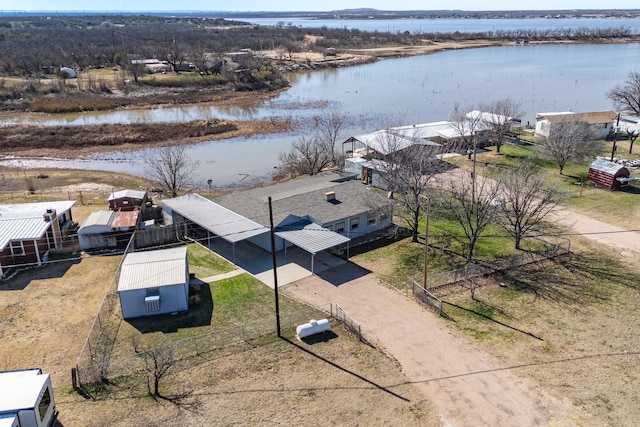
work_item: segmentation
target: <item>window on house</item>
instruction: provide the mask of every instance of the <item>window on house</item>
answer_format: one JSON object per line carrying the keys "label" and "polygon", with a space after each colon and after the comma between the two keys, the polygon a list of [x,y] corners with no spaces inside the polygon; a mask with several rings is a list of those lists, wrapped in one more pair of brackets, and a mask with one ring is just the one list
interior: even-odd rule
{"label": "window on house", "polygon": [[17,255],[24,255],[25,253],[24,247],[22,241],[11,241],[11,249],[12,255],[16,256]]}
{"label": "window on house", "polygon": [[353,230],[358,228],[359,226],[359,218],[352,218],[350,221],[350,229]]}
{"label": "window on house", "polygon": [[377,214],[374,212],[369,212],[367,218],[367,223],[370,224],[375,224],[377,220]]}
{"label": "window on house", "polygon": [[343,222],[337,222],[335,226],[335,232],[338,233],[344,233],[345,229],[345,223]]}

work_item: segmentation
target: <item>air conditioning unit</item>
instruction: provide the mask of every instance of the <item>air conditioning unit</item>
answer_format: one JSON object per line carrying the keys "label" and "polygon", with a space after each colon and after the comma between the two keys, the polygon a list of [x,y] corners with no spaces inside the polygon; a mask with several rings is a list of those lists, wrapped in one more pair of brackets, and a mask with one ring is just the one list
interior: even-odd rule
{"label": "air conditioning unit", "polygon": [[157,295],[147,295],[145,298],[145,302],[146,308],[148,312],[155,312],[160,310],[160,295],[155,294]]}

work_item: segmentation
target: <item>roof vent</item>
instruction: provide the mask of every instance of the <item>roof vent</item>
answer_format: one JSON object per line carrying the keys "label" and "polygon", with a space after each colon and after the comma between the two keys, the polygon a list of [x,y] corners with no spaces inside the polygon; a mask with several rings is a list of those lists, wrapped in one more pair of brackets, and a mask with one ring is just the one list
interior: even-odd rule
{"label": "roof vent", "polygon": [[331,202],[331,201],[335,200],[335,191],[325,192],[326,201]]}

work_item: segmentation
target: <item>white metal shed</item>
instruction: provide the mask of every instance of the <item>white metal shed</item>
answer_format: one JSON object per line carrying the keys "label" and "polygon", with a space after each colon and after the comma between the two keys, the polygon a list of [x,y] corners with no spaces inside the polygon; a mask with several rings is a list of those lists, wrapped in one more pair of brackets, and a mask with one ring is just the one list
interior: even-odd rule
{"label": "white metal shed", "polygon": [[184,311],[188,310],[189,288],[189,277],[187,257],[187,248],[183,246],[175,248],[131,253],[126,255],[122,265],[117,290],[120,301],[123,319]]}
{"label": "white metal shed", "polygon": [[50,376],[42,373],[39,369],[31,369],[27,370],[0,372],[0,421],[9,426],[19,425],[21,427],[47,427],[53,425],[57,415]]}
{"label": "white metal shed", "polygon": [[82,224],[78,231],[78,238],[81,250],[111,247],[115,248],[117,244],[116,238],[110,225],[116,212],[108,210],[99,210],[91,213]]}

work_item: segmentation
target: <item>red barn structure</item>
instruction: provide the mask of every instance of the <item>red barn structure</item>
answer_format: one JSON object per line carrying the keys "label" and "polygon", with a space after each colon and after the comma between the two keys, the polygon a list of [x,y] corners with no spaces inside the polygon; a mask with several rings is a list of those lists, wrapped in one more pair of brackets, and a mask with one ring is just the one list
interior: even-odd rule
{"label": "red barn structure", "polygon": [[629,181],[636,179],[631,176],[629,170],[625,167],[619,164],[602,159],[596,159],[590,166],[588,176],[588,181],[598,186],[610,189],[619,189],[628,186]]}

